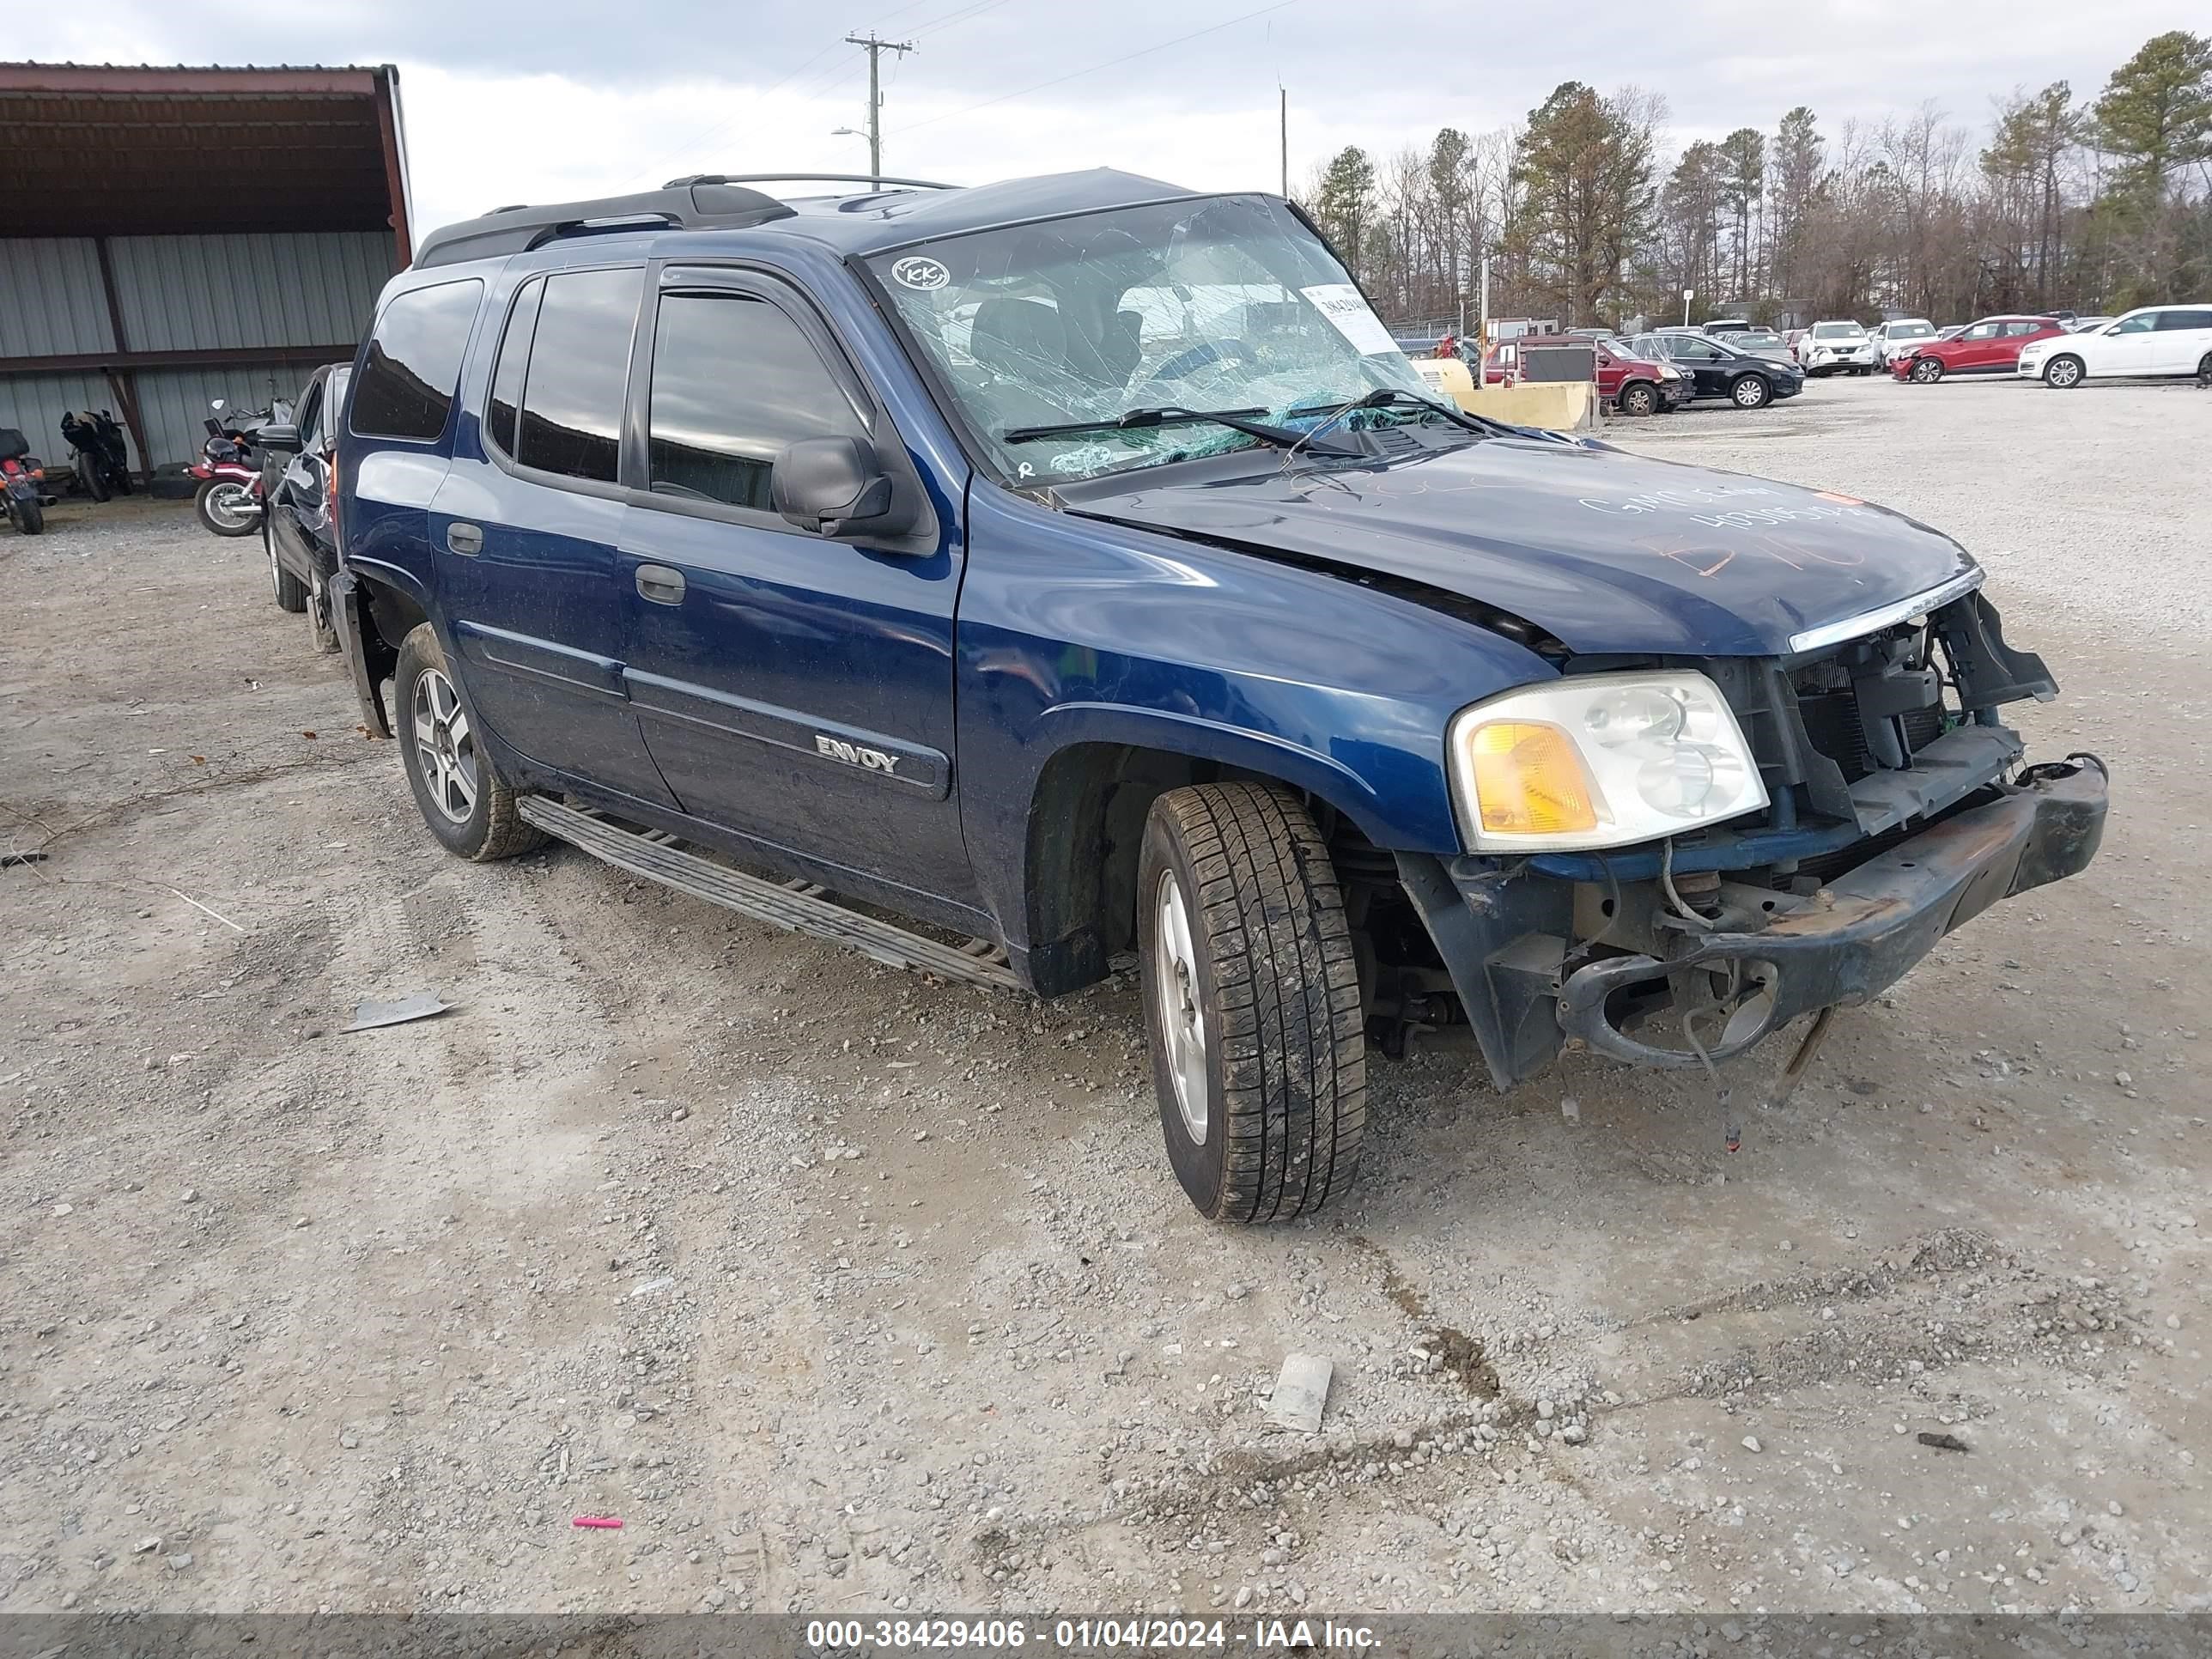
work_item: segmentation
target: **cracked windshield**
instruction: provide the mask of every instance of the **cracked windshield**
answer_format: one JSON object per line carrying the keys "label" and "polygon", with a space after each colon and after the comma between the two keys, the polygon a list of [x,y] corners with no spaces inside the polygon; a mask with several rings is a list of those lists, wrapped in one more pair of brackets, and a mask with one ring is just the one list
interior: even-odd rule
{"label": "cracked windshield", "polygon": [[[1250,198],[1215,198],[1111,211],[944,240],[875,259],[872,267],[1005,477],[1019,483],[1050,483],[1255,446],[1261,436],[1207,420],[1112,427],[1134,411],[1202,411],[1307,431],[1347,403],[1384,387],[1431,395],[1328,247],[1278,203]],[[1346,424],[1408,419],[1407,413],[1360,410]],[[1097,431],[1037,432],[1095,422]]]}

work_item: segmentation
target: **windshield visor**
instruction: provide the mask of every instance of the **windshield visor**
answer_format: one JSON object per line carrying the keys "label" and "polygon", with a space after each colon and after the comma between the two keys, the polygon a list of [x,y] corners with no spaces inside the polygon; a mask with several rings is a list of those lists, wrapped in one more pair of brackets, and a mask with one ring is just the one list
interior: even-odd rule
{"label": "windshield visor", "polygon": [[1383,386],[1432,395],[1335,258],[1282,204],[1267,198],[1232,196],[1118,210],[939,240],[868,261],[904,325],[949,390],[990,465],[1015,484],[1043,484],[1252,447],[1255,437],[1206,422],[1006,442],[1008,430],[1117,418],[1133,409],[1227,410],[1300,429],[1330,410]]}

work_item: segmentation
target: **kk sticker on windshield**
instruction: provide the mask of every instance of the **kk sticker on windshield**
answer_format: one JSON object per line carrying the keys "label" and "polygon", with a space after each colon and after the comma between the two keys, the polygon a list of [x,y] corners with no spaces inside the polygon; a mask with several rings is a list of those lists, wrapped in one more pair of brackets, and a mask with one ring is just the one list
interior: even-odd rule
{"label": "kk sticker on windshield", "polygon": [[914,256],[899,259],[890,267],[890,275],[895,281],[908,289],[923,291],[934,291],[945,288],[951,278],[947,267],[933,258]]}
{"label": "kk sticker on windshield", "polygon": [[1354,284],[1320,284],[1301,289],[1301,293],[1362,356],[1395,353],[1398,349],[1395,341]]}

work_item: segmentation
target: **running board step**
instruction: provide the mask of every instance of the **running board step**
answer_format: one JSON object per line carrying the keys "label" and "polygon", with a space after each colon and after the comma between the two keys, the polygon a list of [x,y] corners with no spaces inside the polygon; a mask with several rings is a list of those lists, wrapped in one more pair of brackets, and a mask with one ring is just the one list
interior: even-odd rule
{"label": "running board step", "polygon": [[526,821],[601,860],[703,900],[783,928],[847,945],[887,966],[919,970],[995,989],[1018,991],[1023,988],[1001,951],[987,941],[973,940],[965,947],[945,944],[847,908],[812,884],[783,884],[749,874],[682,848],[683,842],[665,832],[629,830],[590,811],[572,808],[542,795],[520,797],[517,810]]}

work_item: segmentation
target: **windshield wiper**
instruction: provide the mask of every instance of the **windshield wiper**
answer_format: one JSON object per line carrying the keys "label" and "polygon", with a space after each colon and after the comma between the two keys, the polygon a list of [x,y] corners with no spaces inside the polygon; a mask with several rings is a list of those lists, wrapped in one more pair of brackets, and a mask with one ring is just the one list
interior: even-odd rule
{"label": "windshield wiper", "polygon": [[1468,430],[1520,436],[1526,434],[1510,424],[1480,416],[1403,387],[1381,386],[1349,403],[1334,405],[1302,407],[1293,412],[1322,414],[1333,419],[1358,410],[1380,408],[1401,404],[1419,407],[1441,416]]}
{"label": "windshield wiper", "polygon": [[[1001,441],[1011,444],[1080,434],[1156,428],[1163,426],[1203,422],[1218,423],[1285,450],[1305,444],[1310,435],[1253,418],[1268,412],[1263,408],[1196,411],[1174,405],[1133,409],[1114,418],[1007,428],[1000,434]],[[1340,444],[1334,444],[1327,453],[1345,454],[1360,453]]]}

